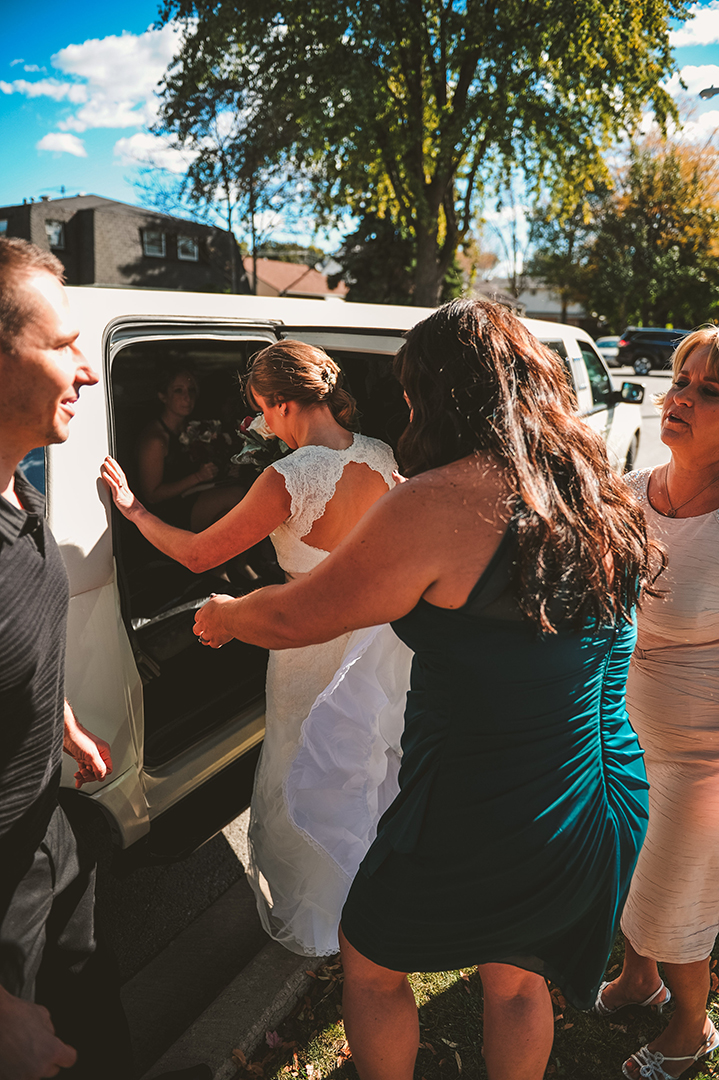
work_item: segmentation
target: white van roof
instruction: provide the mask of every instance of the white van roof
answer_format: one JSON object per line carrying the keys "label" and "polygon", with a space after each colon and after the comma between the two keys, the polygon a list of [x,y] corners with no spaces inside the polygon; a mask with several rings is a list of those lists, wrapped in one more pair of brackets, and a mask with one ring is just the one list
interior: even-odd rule
{"label": "white van roof", "polygon": [[[399,332],[405,331],[433,312],[434,308],[289,298],[137,289],[74,286],[68,288],[71,305],[79,316],[91,310],[96,316],[101,311],[108,319],[137,316],[236,319],[250,322],[259,321],[296,326],[319,328],[375,329]],[[579,328],[545,320],[521,319],[527,328],[538,337],[545,338],[555,336],[563,330],[570,330],[574,336],[590,341],[591,337]]]}

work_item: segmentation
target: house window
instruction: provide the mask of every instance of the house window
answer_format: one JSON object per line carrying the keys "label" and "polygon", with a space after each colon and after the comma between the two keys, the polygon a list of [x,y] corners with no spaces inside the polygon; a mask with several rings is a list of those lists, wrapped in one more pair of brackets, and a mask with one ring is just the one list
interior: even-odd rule
{"label": "house window", "polygon": [[166,253],[166,242],[165,234],[159,230],[149,229],[142,230],[143,246],[144,256],[164,258]]}
{"label": "house window", "polygon": [[0,236],[6,235],[8,230],[8,219],[0,219]]}
{"label": "house window", "polygon": [[65,232],[64,223],[60,221],[45,220],[45,229],[50,248],[64,250],[65,246]]}
{"label": "house window", "polygon": [[177,249],[178,259],[185,261],[198,261],[199,253],[198,243],[196,239],[192,237],[183,235],[178,235],[177,242]]}

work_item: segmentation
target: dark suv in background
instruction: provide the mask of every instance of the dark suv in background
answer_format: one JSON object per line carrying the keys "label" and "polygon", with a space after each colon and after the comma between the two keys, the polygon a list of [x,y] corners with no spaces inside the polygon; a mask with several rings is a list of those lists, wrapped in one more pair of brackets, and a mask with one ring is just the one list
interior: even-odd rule
{"label": "dark suv in background", "polygon": [[626,328],[617,344],[617,361],[619,365],[631,365],[637,375],[646,375],[654,368],[666,368],[677,345],[690,331],[686,330],[648,327],[630,327]]}

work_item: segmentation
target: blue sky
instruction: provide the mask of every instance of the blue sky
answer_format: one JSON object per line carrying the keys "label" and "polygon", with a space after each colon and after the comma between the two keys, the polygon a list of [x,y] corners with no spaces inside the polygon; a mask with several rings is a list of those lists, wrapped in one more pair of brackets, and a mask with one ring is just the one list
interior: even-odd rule
{"label": "blue sky", "polygon": [[[172,57],[178,42],[172,28],[153,29],[158,9],[157,0],[129,0],[107,6],[100,0],[78,0],[58,7],[57,0],[35,0],[27,3],[3,4],[3,31],[0,37],[0,206],[21,203],[24,198],[57,197],[87,192],[139,204],[143,196],[134,184],[144,162],[153,161],[172,169],[182,165],[146,128],[156,115],[153,89]],[[694,112],[685,129],[690,136],[705,137],[719,127],[719,96],[705,103],[696,96],[701,88],[719,84],[719,0],[702,0],[692,6],[697,16],[674,33],[675,54],[689,93],[683,95],[675,78],[670,85],[670,91],[683,99]]]}

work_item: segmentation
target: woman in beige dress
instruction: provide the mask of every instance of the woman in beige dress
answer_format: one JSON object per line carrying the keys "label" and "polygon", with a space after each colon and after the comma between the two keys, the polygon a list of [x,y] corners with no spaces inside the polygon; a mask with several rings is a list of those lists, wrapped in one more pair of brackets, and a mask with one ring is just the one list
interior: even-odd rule
{"label": "woman in beige dress", "polygon": [[[665,597],[646,597],[638,617],[638,639],[627,686],[627,709],[644,750],[650,788],[649,825],[621,923],[627,945],[622,975],[600,989],[595,1010],[604,1017],[629,1004],[664,1006],[673,995],[676,1010],[664,1031],[624,1063],[623,1073],[632,1080],[672,1080],[719,1046],[719,1035],[705,1011],[710,984],[709,959],[719,927],[719,328],[712,326],[695,331],[681,342],[673,359],[673,382],[661,401],[661,439],[672,450],[670,463],[634,473],[626,478],[645,509],[649,535],[666,547],[669,567],[662,579]],[[667,986],[661,981],[656,962],[662,962]]]}

